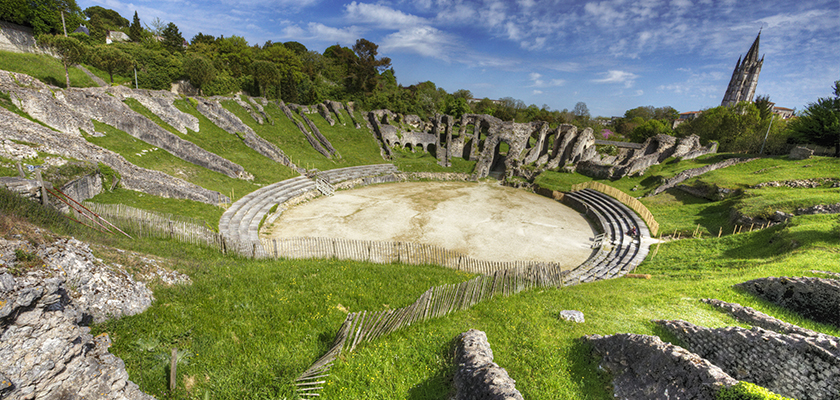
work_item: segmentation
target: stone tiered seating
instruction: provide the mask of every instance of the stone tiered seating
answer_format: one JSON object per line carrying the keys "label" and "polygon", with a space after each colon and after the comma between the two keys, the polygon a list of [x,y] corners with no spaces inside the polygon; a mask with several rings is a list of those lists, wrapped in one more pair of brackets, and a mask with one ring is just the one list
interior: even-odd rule
{"label": "stone tiered seating", "polygon": [[318,175],[328,180],[328,182],[334,185],[340,182],[366,177],[381,175],[398,172],[397,167],[392,164],[379,164],[375,165],[370,165],[350,167],[336,169],[320,172]]}
{"label": "stone tiered seating", "polygon": [[[599,251],[580,266],[569,273],[566,279],[568,283],[581,282],[588,282],[601,279],[607,279],[621,276],[633,270],[646,257],[648,250],[647,246],[643,246],[641,238],[650,237],[649,230],[643,221],[631,210],[618,201],[607,195],[590,189],[586,189],[581,191],[565,194],[571,198],[586,205],[593,215],[597,217],[605,232],[605,237]],[[634,226],[639,234],[635,236],[628,235]]]}
{"label": "stone tiered seating", "polygon": [[[259,228],[263,218],[273,206],[284,202],[310,191],[316,190],[315,181],[305,176],[301,176],[272,184],[250,193],[235,202],[221,217],[219,227],[221,232],[231,245],[236,246],[236,250],[241,253],[258,256],[262,254],[263,249],[259,245]],[[397,168],[392,164],[373,165],[350,167],[320,172],[319,177],[333,184],[343,181],[360,178],[398,172]]]}

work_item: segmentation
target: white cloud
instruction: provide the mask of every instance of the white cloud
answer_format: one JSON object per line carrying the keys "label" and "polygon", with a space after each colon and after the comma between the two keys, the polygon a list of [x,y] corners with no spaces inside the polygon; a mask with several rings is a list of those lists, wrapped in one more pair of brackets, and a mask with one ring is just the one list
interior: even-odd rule
{"label": "white cloud", "polygon": [[529,78],[533,83],[528,87],[545,88],[550,87],[561,86],[565,84],[565,80],[561,79],[552,79],[547,81],[543,79],[541,74],[535,72],[529,73]]}
{"label": "white cloud", "polygon": [[629,72],[617,70],[610,70],[609,72],[603,73],[604,77],[600,79],[595,79],[591,82],[598,83],[619,83],[623,84],[627,88],[632,87],[638,75]]}
{"label": "white cloud", "polygon": [[415,53],[423,56],[436,58],[447,61],[451,60],[451,53],[455,51],[457,47],[457,43],[453,37],[446,33],[435,28],[427,26],[417,26],[398,31],[387,35],[383,40],[381,46],[382,51],[405,51]]}
{"label": "white cloud", "polygon": [[543,94],[543,91],[539,90],[533,90],[532,93],[534,95],[538,95]]}
{"label": "white cloud", "polygon": [[401,11],[382,5],[376,4],[358,3],[354,1],[344,6],[346,18],[354,22],[371,24],[386,29],[397,29],[409,26],[423,25],[428,23],[425,19],[414,15],[404,13]]}
{"label": "white cloud", "polygon": [[311,22],[304,28],[294,24],[290,24],[284,27],[280,33],[280,38],[296,40],[296,41],[307,40],[332,43],[344,43],[346,44],[353,43],[360,37],[362,30],[357,27],[353,26],[341,28],[330,27],[320,23]]}

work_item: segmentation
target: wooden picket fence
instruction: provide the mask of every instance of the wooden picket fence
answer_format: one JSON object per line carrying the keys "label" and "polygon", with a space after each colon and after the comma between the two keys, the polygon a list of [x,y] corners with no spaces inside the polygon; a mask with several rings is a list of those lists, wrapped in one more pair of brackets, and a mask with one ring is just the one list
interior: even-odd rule
{"label": "wooden picket fence", "polygon": [[564,287],[564,278],[567,272],[554,265],[529,265],[531,266],[499,270],[489,275],[482,275],[465,282],[434,287],[422,294],[413,304],[399,309],[374,312],[364,311],[349,313],[339,330],[332,348],[296,379],[297,392],[303,397],[319,396],[318,391],[322,389],[334,361],[343,353],[352,352],[360,343],[369,342],[412,324],[447,315],[456,311],[468,309],[478,303],[498,295],[507,296],[538,287]]}
{"label": "wooden picket fence", "polygon": [[644,221],[647,224],[652,236],[656,236],[659,229],[659,225],[656,221],[652,213],[638,200],[622,191],[608,185],[594,181],[589,181],[572,185],[571,192],[587,189],[592,189],[606,194],[616,199],[629,207],[637,213]]}
{"label": "wooden picket fence", "polygon": [[[84,206],[93,212],[103,217],[136,237],[167,238],[190,244],[208,246],[219,249],[222,253],[227,246],[222,235],[208,228],[205,221],[169,214],[143,210],[121,204],[108,204],[84,202]],[[79,217],[78,212],[74,211],[75,217]]]}

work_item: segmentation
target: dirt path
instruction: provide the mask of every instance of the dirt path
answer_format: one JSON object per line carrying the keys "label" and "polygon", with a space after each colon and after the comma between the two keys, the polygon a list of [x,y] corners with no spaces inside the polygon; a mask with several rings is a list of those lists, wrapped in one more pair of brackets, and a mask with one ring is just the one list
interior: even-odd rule
{"label": "dirt path", "polygon": [[570,268],[579,265],[591,254],[589,245],[594,233],[588,222],[577,212],[555,201],[535,194],[490,183],[438,182],[410,182],[373,186],[338,192],[333,197],[322,197],[286,210],[272,225],[263,229],[262,236],[274,238],[305,237],[325,237],[383,241],[407,241],[436,245],[464,253],[476,259],[500,261],[530,260],[563,262]]}

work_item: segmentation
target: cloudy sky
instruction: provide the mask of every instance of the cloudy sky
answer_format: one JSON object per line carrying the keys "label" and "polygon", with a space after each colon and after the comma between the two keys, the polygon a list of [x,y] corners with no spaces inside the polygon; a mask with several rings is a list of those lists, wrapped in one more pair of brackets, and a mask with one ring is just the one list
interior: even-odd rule
{"label": "cloudy sky", "polygon": [[780,106],[801,109],[819,97],[829,96],[834,81],[840,79],[840,3],[836,0],[791,1],[787,0],[616,0],[594,1],[536,0],[400,0],[382,1],[284,0],[76,0],[82,9],[95,5],[113,9],[131,21],[135,9],[144,24],[156,19],[177,24],[187,41],[197,33],[243,37],[250,43],[297,41],[318,52],[336,43],[349,47],[360,37],[379,44],[380,54],[391,58],[399,82],[405,86],[429,80],[451,93],[459,89],[469,89],[475,97],[495,99],[508,96],[551,109],[572,109],[579,100],[587,104],[593,116],[622,115],[626,109],[647,105],[672,106],[683,113],[719,105],[738,57],[746,53],[761,28],[760,53],[766,55],[756,93],[766,94]]}

